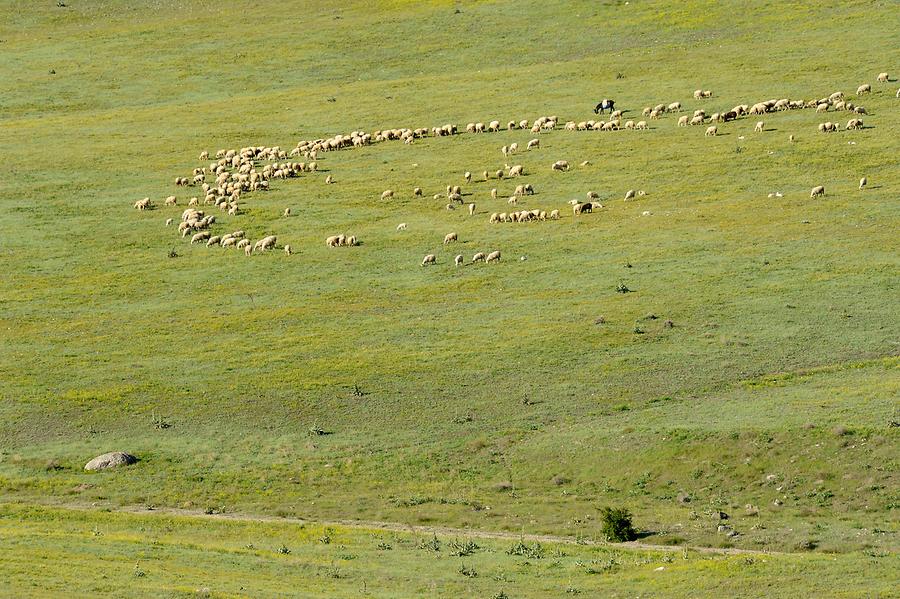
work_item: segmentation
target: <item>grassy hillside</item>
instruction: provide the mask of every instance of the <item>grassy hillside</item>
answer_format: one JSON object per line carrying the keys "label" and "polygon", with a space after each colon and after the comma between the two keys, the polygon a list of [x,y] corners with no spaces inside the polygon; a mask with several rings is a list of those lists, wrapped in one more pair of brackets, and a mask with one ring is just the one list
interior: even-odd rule
{"label": "grassy hillside", "polygon": [[[453,535],[398,532],[302,523],[260,523],[192,518],[183,516],[101,513],[6,506],[0,508],[0,530],[8,559],[0,560],[0,572],[18,597],[43,597],[49,591],[72,597],[94,597],[127,589],[130,597],[280,597],[289,595],[308,597],[362,596],[367,597],[513,597],[584,596],[629,597],[642,594],[702,597],[743,596],[797,597],[802,596],[860,597],[889,596],[898,576],[872,577],[872,571],[897,571],[897,555],[720,555],[678,550],[667,552],[544,542],[527,539],[467,539]],[[44,572],[39,589],[31,586],[35,564],[61,564]],[[822,574],[810,580],[804,573],[810,571]]]}
{"label": "grassy hillside", "polygon": [[[361,518],[598,538],[598,507],[626,506],[650,541],[788,550],[897,551],[900,388],[898,349],[898,127],[896,3],[851,1],[825,6],[794,2],[578,2],[367,3],[131,2],[99,2],[0,3],[6,18],[0,25],[0,150],[5,168],[0,190],[0,500],[57,504],[148,505],[324,519]],[[864,130],[819,134],[819,122],[849,120],[848,112],[789,111],[720,124],[718,137],[706,138],[701,127],[677,128],[675,114],[651,121],[649,131],[541,133],[541,148],[509,159],[526,167],[522,180],[480,181],[480,172],[504,167],[500,146],[536,136],[521,130],[381,144],[319,155],[320,173],[272,183],[272,191],[246,195],[241,216],[221,215],[215,233],[244,229],[253,240],[272,233],[296,252],[255,255],[190,245],[165,225],[199,189],[175,189],[173,177],[189,175],[201,150],[278,145],[353,131],[559,116],[561,122],[587,120],[600,97],[613,97],[628,119],[639,120],[642,107],[677,101],[713,113],[771,98],[814,99],[838,90],[867,109]],[[563,211],[559,222],[488,224],[518,182],[535,185],[520,207]],[[141,463],[117,472],[85,474],[86,460],[116,448],[138,454]],[[458,183],[478,210],[474,217],[430,197]],[[502,249],[502,263],[453,268],[453,255]],[[598,191],[605,208],[575,219],[566,202]],[[360,248],[325,248],[324,237],[343,232],[360,237]],[[160,207],[143,213],[130,206],[146,195]],[[739,535],[717,534],[721,510]],[[628,188],[647,191],[633,203],[621,201]],[[828,195],[811,201],[808,190],[821,183]],[[574,166],[568,173],[550,172],[560,158]],[[708,101],[691,98],[697,87],[715,92]],[[437,253],[436,267],[418,266],[426,253]],[[441,247],[449,231],[459,232],[459,244]],[[169,193],[179,196],[178,208],[160,206]],[[873,94],[856,97],[860,83],[872,83]],[[880,71],[892,72],[893,83],[876,83]]]}

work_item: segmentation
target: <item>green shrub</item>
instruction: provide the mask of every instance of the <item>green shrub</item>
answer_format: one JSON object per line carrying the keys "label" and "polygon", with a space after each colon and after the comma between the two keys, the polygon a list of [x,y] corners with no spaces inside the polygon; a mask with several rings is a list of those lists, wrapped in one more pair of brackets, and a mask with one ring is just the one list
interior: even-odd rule
{"label": "green shrub", "polygon": [[636,539],[637,534],[632,524],[631,515],[629,511],[623,508],[616,508],[604,507],[602,510],[602,533],[606,536],[607,540],[617,542],[624,542]]}

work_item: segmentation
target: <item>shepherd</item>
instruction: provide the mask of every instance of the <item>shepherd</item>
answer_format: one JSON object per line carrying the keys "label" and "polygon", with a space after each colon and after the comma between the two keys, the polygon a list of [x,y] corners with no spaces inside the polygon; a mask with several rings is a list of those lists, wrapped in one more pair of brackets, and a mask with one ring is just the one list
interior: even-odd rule
{"label": "shepherd", "polygon": [[607,108],[611,114],[614,109],[615,102],[612,100],[604,98],[601,102],[597,104],[594,110],[595,114],[603,113]]}

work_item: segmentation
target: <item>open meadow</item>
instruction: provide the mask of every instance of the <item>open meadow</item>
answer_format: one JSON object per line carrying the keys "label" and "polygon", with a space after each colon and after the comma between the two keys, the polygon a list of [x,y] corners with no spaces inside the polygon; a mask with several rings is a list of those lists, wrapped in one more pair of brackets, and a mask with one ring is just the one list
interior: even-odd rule
{"label": "open meadow", "polygon": [[[900,540],[900,57],[897,2],[852,0],[834,4],[765,1],[425,2],[82,1],[24,3],[0,0],[0,157],[0,581],[0,595],[190,595],[208,586],[213,596],[557,596],[570,587],[589,596],[746,595],[888,596],[897,587]],[[316,153],[316,168],[240,194],[236,215],[206,203],[200,184],[174,185],[199,167],[213,186],[217,151],[280,147],[284,157],[248,161],[255,174],[268,164],[314,160],[293,148],[353,132],[371,133],[371,143]],[[380,522],[520,535],[552,535],[540,560],[508,554],[507,537],[458,539],[481,547],[470,562],[432,548],[429,534],[378,528]],[[217,237],[240,229],[250,242],[277,236],[271,252],[191,242],[176,230],[191,197],[217,219],[205,231]],[[629,509],[642,543],[684,547],[684,553],[602,544],[601,508]],[[781,98],[806,104],[841,91],[844,99],[711,123],[709,115]],[[108,471],[85,472],[86,461],[109,450],[133,453],[138,463]],[[578,123],[613,119],[592,109],[605,97],[623,112],[618,130],[581,130]],[[522,222],[491,222],[491,215],[526,210],[549,215]],[[425,129],[426,135],[376,142],[376,131]],[[734,548],[771,554],[701,554],[696,548]],[[500,131],[467,133],[466,124],[496,120]],[[327,247],[327,236],[356,236],[357,246]],[[575,214],[570,200],[585,201],[595,191],[591,213]],[[555,128],[531,132],[534,120],[558,115]],[[121,566],[103,582],[90,574],[112,562]],[[677,126],[700,108],[707,113],[700,126]],[[475,253],[501,251],[500,261],[472,262]],[[682,105],[650,118],[644,107]],[[339,542],[320,542],[329,521]],[[433,135],[445,123],[458,128],[454,136]],[[517,184],[535,189],[509,203]],[[447,199],[453,185],[461,186],[461,204]]]}

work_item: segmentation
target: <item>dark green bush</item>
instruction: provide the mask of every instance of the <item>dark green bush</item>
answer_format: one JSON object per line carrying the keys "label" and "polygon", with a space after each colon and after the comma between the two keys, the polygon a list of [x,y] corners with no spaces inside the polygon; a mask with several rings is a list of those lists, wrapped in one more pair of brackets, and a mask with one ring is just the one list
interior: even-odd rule
{"label": "dark green bush", "polygon": [[631,515],[629,511],[623,508],[616,508],[604,507],[601,514],[602,522],[602,531],[608,541],[623,542],[631,541],[637,538],[637,534],[632,524]]}

